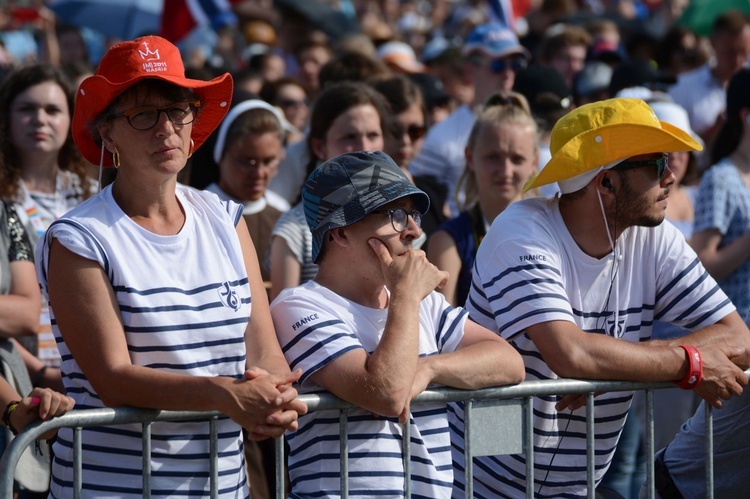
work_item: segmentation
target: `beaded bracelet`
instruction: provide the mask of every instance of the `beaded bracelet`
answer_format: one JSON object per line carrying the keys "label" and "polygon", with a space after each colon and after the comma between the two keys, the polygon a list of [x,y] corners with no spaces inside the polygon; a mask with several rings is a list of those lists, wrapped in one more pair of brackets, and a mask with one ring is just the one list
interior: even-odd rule
{"label": "beaded bracelet", "polygon": [[11,415],[16,409],[21,402],[19,399],[18,401],[14,401],[9,403],[6,407],[2,415],[2,420],[6,427],[10,430],[13,435],[17,435],[18,432],[13,426],[10,419]]}
{"label": "beaded bracelet", "polygon": [[689,365],[688,366],[688,371],[685,376],[681,381],[675,383],[681,388],[687,390],[693,390],[701,381],[703,372],[702,359],[700,353],[697,348],[691,345],[681,345],[679,346],[685,350]]}

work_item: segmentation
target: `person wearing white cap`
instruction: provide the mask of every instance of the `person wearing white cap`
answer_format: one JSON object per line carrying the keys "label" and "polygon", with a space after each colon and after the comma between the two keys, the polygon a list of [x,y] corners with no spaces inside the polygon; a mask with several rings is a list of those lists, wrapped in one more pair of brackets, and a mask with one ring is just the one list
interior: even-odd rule
{"label": "person wearing white cap", "polygon": [[[682,183],[688,180],[696,181],[698,173],[697,153],[692,151],[676,151],[669,154],[669,167],[675,178],[675,182],[670,188],[670,197],[665,214],[666,218],[680,230],[689,241],[692,232],[693,218],[693,207],[698,189],[694,186],[687,186]],[[694,140],[703,146],[704,142],[696,132],[692,130],[687,112],[682,106],[673,102],[648,102],[659,120],[669,123],[689,133]]]}
{"label": "person wearing white cap", "polygon": [[[673,176],[666,156],[673,151],[696,151],[702,148],[687,132],[660,120],[643,100],[618,98],[580,106],[560,119],[551,132],[551,159],[525,190],[557,181],[562,194],[553,198],[529,198],[512,204],[496,218],[478,249],[467,307],[472,319],[497,332],[519,350],[526,364],[527,379],[579,378],[642,381],[675,381],[682,389],[693,390],[715,407],[741,392],[748,381],[742,370],[750,365],[750,333],[735,309],[674,226],[663,222]],[[534,399],[534,495],[540,497],[580,496],[587,494],[587,471],[585,394]],[[597,485],[610,465],[632,398],[631,391],[600,394],[594,401],[594,481]],[[522,454],[476,458],[473,490],[484,497],[526,497],[526,456]],[[675,340],[651,340],[651,326],[654,320],[676,323],[692,332]],[[454,453],[457,480],[461,480],[462,454]],[[457,410],[454,428],[462,428],[461,413]],[[462,437],[457,431],[454,447],[462,447]]]}
{"label": "person wearing white cap", "polygon": [[500,24],[489,23],[476,27],[468,36],[462,48],[462,53],[466,61],[466,71],[470,76],[474,86],[474,97],[471,105],[462,105],[452,112],[450,116],[429,130],[422,149],[409,166],[409,171],[416,176],[430,175],[438,178],[448,189],[448,200],[452,216],[458,215],[458,208],[453,197],[457,181],[465,166],[464,148],[476,116],[475,111],[495,92],[501,90],[509,91],[513,89],[516,73],[526,67],[531,55],[520,43],[512,30]]}
{"label": "person wearing white cap", "polygon": [[214,160],[219,167],[219,180],[207,186],[206,190],[215,193],[223,200],[229,200],[242,204],[244,217],[261,264],[261,274],[265,282],[271,280],[267,264],[262,263],[270,245],[271,231],[282,213],[289,210],[290,205],[284,198],[267,189],[270,180],[276,173],[279,164],[284,158],[284,134],[291,127],[278,109],[261,100],[253,99],[241,102],[231,109],[220,125],[213,153]]}
{"label": "person wearing white cap", "polygon": [[403,42],[397,41],[391,41],[379,46],[375,56],[395,72],[403,74],[412,74],[425,72],[426,68],[421,62],[419,62],[414,51],[410,46]]}

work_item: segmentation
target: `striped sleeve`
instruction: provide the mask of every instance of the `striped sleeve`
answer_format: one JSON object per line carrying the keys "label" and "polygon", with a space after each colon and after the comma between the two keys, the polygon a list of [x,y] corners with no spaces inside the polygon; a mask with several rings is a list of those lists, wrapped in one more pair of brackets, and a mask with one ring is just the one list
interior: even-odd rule
{"label": "striped sleeve", "polygon": [[458,307],[452,307],[441,293],[433,291],[422,302],[420,306],[426,312],[420,314],[420,320],[426,320],[430,319],[436,322],[422,324],[422,331],[431,332],[434,336],[433,340],[437,351],[433,353],[449,353],[455,351],[463,338],[463,334],[466,321],[468,318],[468,312],[462,308]]}
{"label": "striped sleeve", "polygon": [[98,262],[111,282],[112,279],[112,269],[106,251],[94,234],[77,221],[66,218],[54,222],[49,227],[37,247],[35,256],[37,276],[44,297],[48,300],[47,289],[47,275],[49,260],[49,253],[53,239],[57,239],[66,249],[84,258]]}
{"label": "striped sleeve", "polygon": [[693,331],[715,323],[733,311],[735,307],[713,278],[708,273],[691,247],[679,235],[678,230],[669,224],[665,224],[655,244],[660,250],[656,253],[659,257],[654,319],[678,325],[686,329]]}
{"label": "striped sleeve", "polygon": [[[558,320],[574,322],[573,312],[564,288],[559,255],[553,250],[558,246],[553,242],[540,237],[486,238],[479,249],[475,263],[472,285],[467,303],[467,308],[473,320],[493,331],[500,332],[504,338],[511,339],[526,328],[537,323]],[[493,234],[504,233],[503,228],[496,232],[493,227]]]}
{"label": "striped sleeve", "polygon": [[272,231],[272,237],[276,236],[280,237],[286,241],[289,248],[294,254],[297,260],[302,264],[305,262],[304,254],[305,248],[305,231],[309,232],[304,216],[304,212],[301,205],[296,205],[278,219]]}
{"label": "striped sleeve", "polygon": [[311,386],[307,383],[310,376],[347,352],[364,348],[358,337],[351,329],[348,324],[332,313],[331,309],[322,307],[310,297],[286,294],[274,301],[271,310],[275,328],[282,350],[291,369],[302,369],[300,384],[304,387]]}

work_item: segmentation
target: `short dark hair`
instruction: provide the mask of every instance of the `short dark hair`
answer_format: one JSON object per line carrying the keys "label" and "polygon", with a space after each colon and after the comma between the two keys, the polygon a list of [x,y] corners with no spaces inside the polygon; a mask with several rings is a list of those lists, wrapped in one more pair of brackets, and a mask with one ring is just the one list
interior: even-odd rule
{"label": "short dark hair", "polygon": [[425,101],[421,91],[417,84],[407,77],[403,75],[394,75],[394,76],[373,82],[372,86],[385,97],[388,102],[390,110],[392,114],[400,114],[416,103],[425,113]]}
{"label": "short dark hair", "polygon": [[739,35],[745,27],[750,21],[750,17],[742,11],[738,9],[729,9],[714,20],[712,27],[712,35],[715,35],[719,33],[727,33],[734,36]]}
{"label": "short dark hair", "polygon": [[310,97],[306,86],[296,78],[288,76],[286,76],[274,81],[265,83],[262,87],[260,93],[260,98],[265,101],[273,105],[277,105],[278,101],[278,94],[281,88],[288,85],[293,85],[302,89],[306,96]]}
{"label": "short dark hair", "polygon": [[358,52],[345,52],[334,57],[321,68],[318,78],[320,88],[322,89],[329,85],[339,82],[346,81],[358,81],[363,82],[375,77],[385,75],[390,75],[391,73],[387,66],[378,60]]}
{"label": "short dark hair", "polygon": [[540,44],[539,51],[539,58],[542,63],[551,60],[560,49],[572,46],[582,46],[587,47],[591,44],[592,38],[588,31],[581,27],[572,25],[566,25],[558,32],[554,32],[548,36],[544,36]]}
{"label": "short dark hair", "polygon": [[386,98],[369,85],[363,82],[351,81],[344,81],[327,86],[319,93],[312,107],[307,142],[310,159],[307,170],[308,176],[318,163],[312,147],[312,140],[324,140],[327,133],[335,120],[350,108],[361,105],[371,105],[377,110],[380,117],[382,131],[388,131],[390,115]]}

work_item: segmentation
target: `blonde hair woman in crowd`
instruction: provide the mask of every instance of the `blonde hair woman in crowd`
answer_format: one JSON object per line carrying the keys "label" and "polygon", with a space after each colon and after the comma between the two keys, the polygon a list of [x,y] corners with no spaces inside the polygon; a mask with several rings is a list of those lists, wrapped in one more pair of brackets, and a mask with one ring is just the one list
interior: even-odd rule
{"label": "blonde hair woman in crowd", "polygon": [[458,183],[457,192],[463,192],[464,198],[460,214],[442,225],[429,237],[427,251],[428,259],[439,268],[449,272],[450,277],[447,283],[441,290],[453,306],[464,306],[471,282],[471,273],[477,249],[494,218],[513,202],[522,199],[522,191],[525,183],[535,173],[538,161],[538,131],[537,126],[529,111],[528,103],[523,96],[514,92],[502,92],[491,97],[471,130],[465,150],[466,167]]}

